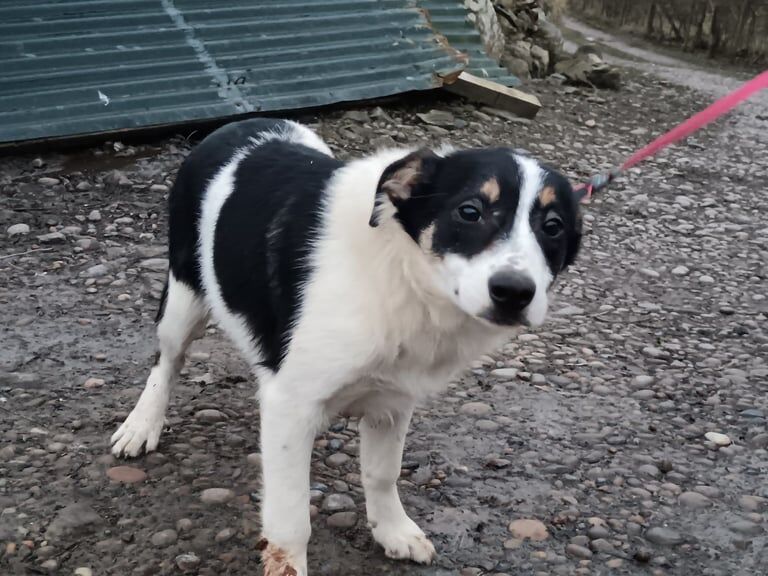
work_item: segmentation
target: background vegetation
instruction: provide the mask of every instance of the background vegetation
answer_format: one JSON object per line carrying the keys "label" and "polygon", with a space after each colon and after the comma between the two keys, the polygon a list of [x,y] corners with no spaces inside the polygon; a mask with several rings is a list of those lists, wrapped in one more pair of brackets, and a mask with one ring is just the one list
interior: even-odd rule
{"label": "background vegetation", "polygon": [[[568,9],[574,16],[636,32],[650,39],[670,43],[689,51],[705,51],[711,56],[725,56],[736,59],[744,59],[755,64],[768,64],[768,0],[568,0]],[[562,10],[562,1],[552,2],[559,5]]]}

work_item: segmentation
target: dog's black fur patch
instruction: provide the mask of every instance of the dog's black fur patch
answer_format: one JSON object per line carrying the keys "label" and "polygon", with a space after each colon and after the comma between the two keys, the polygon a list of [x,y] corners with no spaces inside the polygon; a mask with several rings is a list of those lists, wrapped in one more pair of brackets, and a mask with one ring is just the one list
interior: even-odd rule
{"label": "dog's black fur patch", "polygon": [[287,352],[288,339],[299,310],[300,291],[309,278],[311,270],[310,254],[318,234],[327,181],[342,163],[312,148],[281,141],[271,141],[258,146],[240,162],[235,173],[234,189],[220,211],[214,238],[214,267],[223,298],[229,309],[245,318],[262,351],[264,366],[276,370]]}
{"label": "dog's black fur patch", "polygon": [[[285,124],[284,120],[263,119],[259,118],[232,123],[218,129],[195,146],[180,168],[172,190],[169,196],[169,266],[176,279],[190,286],[197,292],[201,292],[202,286],[196,255],[199,236],[199,225],[203,195],[209,183],[214,177],[232,158],[237,150],[248,144],[249,138],[257,136],[261,133],[279,128]],[[162,318],[162,309],[158,316]]]}
{"label": "dog's black fur patch", "polygon": [[[239,164],[235,174],[235,189],[221,208],[214,238],[215,270],[224,301],[231,310],[244,316],[262,351],[265,366],[276,371],[285,354],[290,329],[297,316],[300,290],[310,274],[310,264],[307,258],[323,212],[321,206],[326,181],[341,162],[308,147],[274,140],[257,146]],[[201,273],[197,263],[201,203],[209,183],[239,150],[252,144],[249,139],[270,131],[280,131],[286,123],[282,120],[252,119],[225,126],[211,134],[195,147],[180,169],[169,199],[169,266],[176,279],[188,285],[199,294],[202,290]],[[163,317],[164,300],[157,317]]]}

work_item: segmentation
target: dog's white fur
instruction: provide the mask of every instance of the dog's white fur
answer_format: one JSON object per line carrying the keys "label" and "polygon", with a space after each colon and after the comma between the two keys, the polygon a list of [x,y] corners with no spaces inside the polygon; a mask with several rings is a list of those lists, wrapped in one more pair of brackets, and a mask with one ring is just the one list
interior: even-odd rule
{"label": "dog's white fur", "polygon": [[114,454],[137,455],[145,443],[147,451],[156,449],[172,385],[182,364],[184,351],[206,320],[209,311],[250,362],[259,379],[263,472],[263,535],[271,545],[280,549],[299,576],[307,575],[306,548],[311,531],[308,506],[310,459],[315,433],[336,413],[361,416],[361,463],[368,518],[374,536],[390,557],[429,562],[436,553],[431,542],[403,510],[397,490],[404,440],[414,406],[428,395],[438,391],[474,358],[502,343],[511,332],[477,317],[490,303],[487,280],[496,269],[511,265],[527,273],[536,281],[536,296],[526,312],[529,323],[538,325],[544,318],[551,275],[528,222],[529,209],[541,185],[542,173],[535,161],[516,157],[522,168],[521,198],[512,235],[473,259],[430,256],[406,234],[392,216],[393,206],[385,202],[379,227],[371,228],[368,223],[373,207],[373,192],[384,169],[410,151],[387,150],[343,166],[331,179],[321,235],[313,252],[315,271],[304,289],[301,312],[282,365],[277,374],[259,366],[260,354],[243,319],[226,308],[213,268],[213,238],[220,209],[232,190],[234,170],[252,148],[273,137],[300,143],[331,154],[315,133],[295,123],[268,136],[237,152],[209,184],[203,204],[199,252],[205,301],[170,274],[167,308],[157,328],[161,355],[134,410],[112,438]]}

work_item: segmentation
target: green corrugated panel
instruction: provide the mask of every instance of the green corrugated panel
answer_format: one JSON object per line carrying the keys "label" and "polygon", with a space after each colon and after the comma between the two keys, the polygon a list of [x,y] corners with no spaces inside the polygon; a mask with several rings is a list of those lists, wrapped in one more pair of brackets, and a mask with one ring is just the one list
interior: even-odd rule
{"label": "green corrugated panel", "polygon": [[[424,7],[411,0],[0,0],[0,143],[93,134],[237,116],[248,113],[292,110],[348,101],[362,100],[440,86],[442,77],[464,69],[454,51],[442,45],[432,27],[470,53],[473,69],[483,60],[479,36],[466,20],[466,10],[454,0],[424,2]],[[498,65],[489,77],[498,78]]]}

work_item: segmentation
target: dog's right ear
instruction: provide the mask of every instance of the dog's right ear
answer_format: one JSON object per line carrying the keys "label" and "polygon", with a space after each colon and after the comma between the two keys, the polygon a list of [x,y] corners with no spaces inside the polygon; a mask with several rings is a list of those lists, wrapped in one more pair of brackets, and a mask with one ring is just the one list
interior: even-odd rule
{"label": "dog's right ear", "polygon": [[418,189],[430,181],[440,157],[431,150],[422,148],[389,165],[384,171],[380,179],[376,193],[374,207],[369,223],[371,227],[377,227],[388,199],[396,211],[407,201],[418,196]]}

